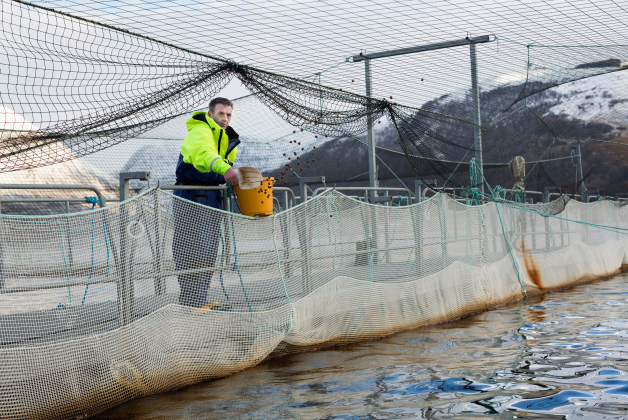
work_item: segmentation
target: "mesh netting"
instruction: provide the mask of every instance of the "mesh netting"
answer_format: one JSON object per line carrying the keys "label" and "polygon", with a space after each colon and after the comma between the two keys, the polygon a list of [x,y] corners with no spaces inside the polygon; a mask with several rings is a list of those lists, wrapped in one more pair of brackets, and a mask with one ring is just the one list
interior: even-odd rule
{"label": "mesh netting", "polygon": [[[0,328],[0,411],[3,418],[67,418],[94,413],[131,398],[172,389],[233,373],[270,357],[386,335],[402,329],[454,319],[524,297],[617,273],[628,262],[625,232],[628,227],[626,210],[606,200],[587,205],[569,200],[557,216],[547,217],[548,208],[494,203],[469,207],[441,194],[417,205],[387,207],[367,204],[332,191],[288,211],[265,218],[249,218],[192,203],[154,188],[124,202],[91,212],[45,217],[2,217],[1,241]],[[182,280],[208,283],[207,298],[215,307],[203,309],[179,305]],[[212,236],[215,241],[199,241],[199,236]]]}
{"label": "mesh netting", "polygon": [[[569,22],[578,21],[578,28],[557,23],[546,15],[555,9],[549,4],[527,9],[519,23],[504,20],[504,10],[520,14],[519,6],[482,7],[484,19],[469,24],[464,34],[488,33],[488,43],[477,44],[479,88],[479,115],[475,117],[468,48],[459,47],[371,60],[373,88],[370,98],[361,94],[365,81],[364,66],[349,57],[408,46],[408,39],[417,44],[460,38],[457,26],[421,25],[382,37],[363,28],[373,14],[386,22],[393,17],[379,17],[376,5],[332,30],[326,17],[348,10],[352,6],[301,4],[296,15],[277,14],[273,6],[263,12],[254,3],[249,7],[213,5],[211,25],[195,5],[155,1],[130,5],[114,0],[92,4],[72,1],[37,3],[2,1],[2,97],[4,116],[0,170],[6,172],[49,165],[84,156],[164,128],[164,124],[203,106],[227,85],[238,84],[253,94],[257,102],[245,102],[237,110],[243,117],[239,130],[257,118],[261,103],[294,128],[311,134],[312,143],[344,155],[362,156],[369,120],[384,131],[375,135],[380,145],[380,171],[403,184],[418,178],[438,189],[446,188],[492,200],[494,188],[512,189],[513,181],[505,166],[516,155],[526,158],[526,189],[542,192],[548,185],[570,194],[583,193],[582,183],[606,196],[625,191],[624,179],[613,168],[624,154],[626,122],[625,74],[626,47],[621,36],[623,9],[616,5],[572,5],[560,11]],[[443,21],[452,24],[458,14],[447,5],[432,5],[419,9],[411,3],[396,2],[393,15],[427,20],[447,9],[453,16]],[[309,167],[301,168],[286,160],[270,170],[287,185]],[[365,179],[354,170],[349,174],[310,164],[311,171],[342,183]],[[269,142],[262,137],[281,138],[281,132],[261,133],[267,129],[257,124],[251,143]],[[581,144],[585,177],[576,173],[573,145]],[[478,157],[476,137],[482,134],[482,162],[476,174],[471,160]],[[592,7],[614,17],[602,25],[589,14]],[[287,129],[275,152],[291,153]],[[339,41],[337,36],[350,28],[357,35]],[[399,165],[394,152],[404,152],[408,162]],[[257,155],[256,165],[264,166],[267,159]],[[198,34],[212,33],[212,41]],[[100,165],[116,165],[99,158]],[[307,32],[317,33],[318,43]],[[541,29],[526,33],[529,26]],[[590,29],[584,37],[582,27]]]}

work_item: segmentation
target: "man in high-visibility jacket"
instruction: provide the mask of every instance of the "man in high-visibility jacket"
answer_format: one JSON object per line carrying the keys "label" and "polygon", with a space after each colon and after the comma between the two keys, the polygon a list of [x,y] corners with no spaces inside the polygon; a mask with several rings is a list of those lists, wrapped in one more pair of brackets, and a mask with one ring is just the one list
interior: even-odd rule
{"label": "man in high-visibility jacket", "polygon": [[[237,172],[232,168],[237,152],[237,146],[240,142],[237,134],[229,125],[234,104],[226,98],[214,98],[209,105],[209,112],[195,111],[186,123],[188,133],[183,142],[176,170],[177,185],[198,185],[217,186],[226,182],[232,185],[238,182]],[[182,271],[214,267],[221,236],[222,214],[187,204],[179,200],[173,200],[174,222],[173,255],[177,271]],[[201,307],[205,305],[213,271],[202,271],[198,273],[185,273],[177,276],[181,291],[178,303],[186,306]],[[222,201],[221,190],[177,190],[174,195],[200,204],[222,210]]]}

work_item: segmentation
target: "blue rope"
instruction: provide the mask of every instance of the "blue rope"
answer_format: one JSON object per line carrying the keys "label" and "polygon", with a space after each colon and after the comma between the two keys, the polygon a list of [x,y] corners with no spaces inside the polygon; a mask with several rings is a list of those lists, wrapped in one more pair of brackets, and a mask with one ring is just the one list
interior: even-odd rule
{"label": "blue rope", "polygon": [[[91,264],[90,271],[88,277],[88,282],[92,278],[94,267],[94,242],[95,220],[95,213],[92,213],[92,220],[91,243]],[[109,250],[104,220],[103,216],[103,232],[104,234],[107,252],[107,277],[109,274]],[[99,201],[96,197],[85,197],[87,202],[92,204],[92,210],[94,210],[97,203],[101,208],[102,206]],[[81,305],[84,305],[88,291],[89,285],[87,283]]]}

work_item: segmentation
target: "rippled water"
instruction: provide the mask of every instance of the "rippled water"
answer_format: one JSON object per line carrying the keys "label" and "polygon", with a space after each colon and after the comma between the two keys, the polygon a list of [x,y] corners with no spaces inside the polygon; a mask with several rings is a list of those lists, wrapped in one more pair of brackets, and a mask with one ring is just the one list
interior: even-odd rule
{"label": "rippled water", "polygon": [[382,339],[276,359],[226,378],[194,386],[174,392],[144,398],[122,405],[100,415],[98,419],[222,419],[233,418],[256,419],[398,419],[485,418],[539,418],[628,419],[628,275],[622,275],[609,280],[584,285],[560,292],[555,292],[453,322],[402,332]]}

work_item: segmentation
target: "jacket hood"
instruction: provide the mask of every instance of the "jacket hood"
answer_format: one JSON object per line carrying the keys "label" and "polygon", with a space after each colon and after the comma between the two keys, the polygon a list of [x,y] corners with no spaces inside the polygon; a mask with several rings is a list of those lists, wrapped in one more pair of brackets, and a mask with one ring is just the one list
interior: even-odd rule
{"label": "jacket hood", "polygon": [[197,127],[201,126],[205,126],[206,128],[209,123],[209,127],[213,130],[220,130],[221,128],[213,119],[209,117],[206,111],[194,111],[191,117],[186,121],[186,125],[188,132]]}

